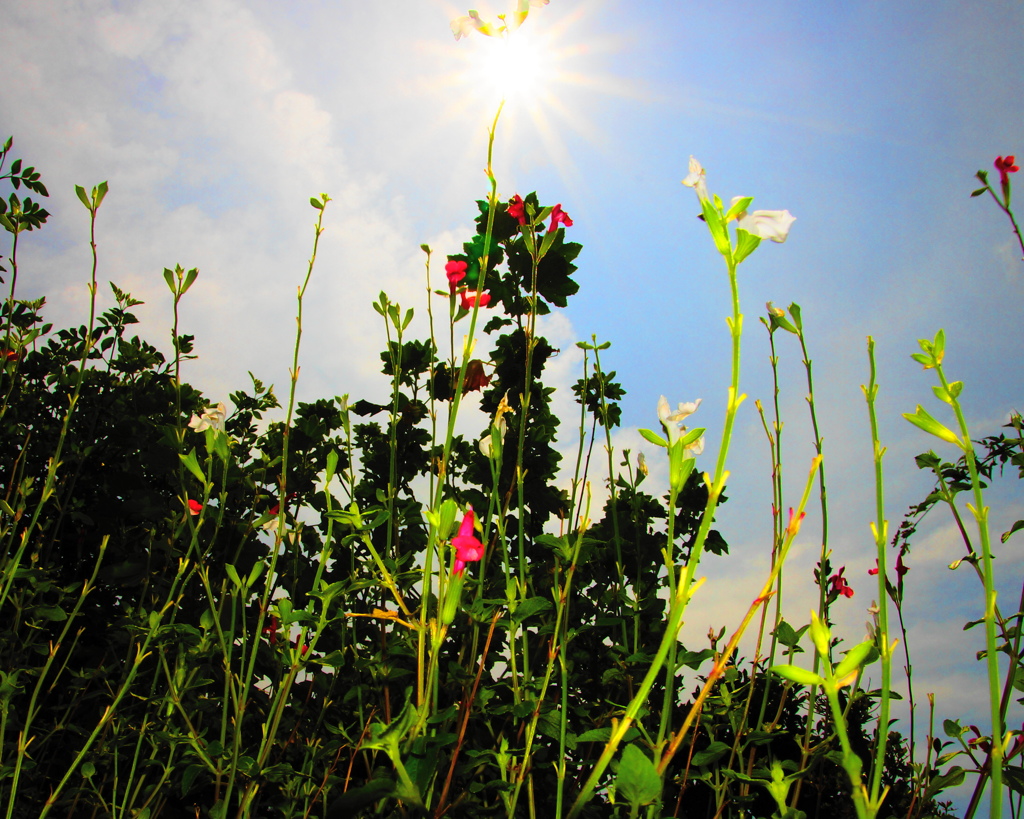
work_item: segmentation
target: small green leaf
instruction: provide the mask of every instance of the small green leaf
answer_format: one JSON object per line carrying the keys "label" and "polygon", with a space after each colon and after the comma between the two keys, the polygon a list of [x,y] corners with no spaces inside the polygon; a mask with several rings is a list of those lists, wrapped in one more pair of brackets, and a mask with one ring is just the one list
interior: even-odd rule
{"label": "small green leaf", "polygon": [[234,565],[230,564],[225,564],[225,570],[235,587],[240,590],[243,588],[243,584]]}
{"label": "small green leaf", "polygon": [[734,262],[738,264],[748,257],[759,245],[761,241],[760,237],[738,228],[736,246],[733,256]]}
{"label": "small green leaf", "polygon": [[1023,528],[1024,528],[1024,520],[1018,520],[1012,525],[1008,531],[1004,532],[1001,536],[1001,542],[1004,543],[1016,532]]}
{"label": "small green leaf", "polygon": [[650,430],[644,429],[638,429],[639,433],[648,441],[656,445],[663,447],[667,447],[668,445],[666,441],[660,436]]}
{"label": "small green leaf", "polygon": [[753,200],[753,197],[746,196],[748,197],[738,197],[735,202],[733,202],[725,217],[727,221],[738,218],[740,214],[747,210]]}
{"label": "small green leaf", "polygon": [[533,597],[525,600],[517,607],[513,616],[515,622],[520,623],[528,617],[548,610],[552,608],[552,603],[548,599],[541,597]]}
{"label": "small green leaf", "polygon": [[186,468],[205,486],[207,479],[197,461],[195,447],[186,455],[179,455]]}

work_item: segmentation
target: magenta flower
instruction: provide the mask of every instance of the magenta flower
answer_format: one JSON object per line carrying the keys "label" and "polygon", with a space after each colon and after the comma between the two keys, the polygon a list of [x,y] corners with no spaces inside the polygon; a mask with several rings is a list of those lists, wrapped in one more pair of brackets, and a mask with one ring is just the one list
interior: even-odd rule
{"label": "magenta flower", "polygon": [[1001,185],[1005,187],[1008,185],[1008,174],[1019,172],[1019,168],[1015,163],[1015,156],[1009,155],[1005,157],[1000,156],[995,159],[994,166],[999,173]]}
{"label": "magenta flower", "polygon": [[490,303],[490,295],[485,292],[481,292],[473,290],[465,290],[460,293],[462,308],[468,310],[472,309],[474,306],[485,307]]}
{"label": "magenta flower", "polygon": [[829,580],[832,586],[832,591],[848,598],[854,597],[854,591],[847,583],[843,575],[845,569],[845,565],[834,575]]}
{"label": "magenta flower", "polygon": [[551,220],[548,229],[549,232],[553,231],[559,223],[563,224],[568,227],[573,225],[573,221],[562,209],[560,204],[556,204],[553,208],[551,214]]}
{"label": "magenta flower", "polygon": [[455,550],[456,556],[453,572],[458,575],[464,571],[466,563],[481,561],[484,551],[484,545],[476,536],[474,530],[474,513],[472,507],[468,506],[457,535],[452,538],[452,545]]}
{"label": "magenta flower", "polygon": [[524,202],[520,195],[516,194],[507,207],[507,211],[510,216],[516,219],[520,226],[525,226],[527,222],[525,211]]}
{"label": "magenta flower", "polygon": [[465,277],[468,265],[465,261],[450,260],[445,266],[445,270],[449,283],[450,291],[453,295],[456,292],[457,284]]}

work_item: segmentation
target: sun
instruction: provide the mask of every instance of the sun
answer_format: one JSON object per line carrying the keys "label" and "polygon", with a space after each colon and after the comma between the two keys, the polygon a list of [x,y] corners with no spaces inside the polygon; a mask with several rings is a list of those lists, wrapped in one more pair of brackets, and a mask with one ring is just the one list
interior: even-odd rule
{"label": "sun", "polygon": [[[458,44],[454,50],[449,43],[433,42],[426,46],[445,67],[422,82],[440,103],[432,127],[440,131],[457,121],[498,122],[494,112],[501,112],[496,154],[498,161],[512,160],[519,166],[541,163],[553,165],[564,179],[574,184],[580,180],[566,137],[581,139],[599,148],[606,146],[606,136],[590,115],[599,109],[602,99],[611,96],[641,97],[628,81],[601,70],[601,56],[619,50],[622,37],[597,34],[596,14],[601,2],[581,4],[553,15],[539,0],[519,26],[513,25],[513,14],[498,15],[490,8],[450,18]],[[506,8],[509,0],[495,0]]]}
{"label": "sun", "polygon": [[503,38],[478,38],[474,45],[476,52],[473,61],[473,69],[478,72],[480,90],[485,96],[514,104],[522,102],[536,96],[545,79],[555,77],[555,69],[552,51],[534,32],[525,27],[511,36]]}

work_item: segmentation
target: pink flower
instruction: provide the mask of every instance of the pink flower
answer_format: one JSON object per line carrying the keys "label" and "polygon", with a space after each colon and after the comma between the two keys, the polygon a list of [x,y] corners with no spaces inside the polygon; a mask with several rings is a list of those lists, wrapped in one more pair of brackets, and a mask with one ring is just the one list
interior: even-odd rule
{"label": "pink flower", "polygon": [[468,264],[464,261],[451,260],[445,265],[445,270],[449,283],[450,291],[453,295],[456,292],[457,284],[465,277]]}
{"label": "pink flower", "polygon": [[551,214],[551,221],[548,228],[549,232],[554,230],[559,223],[563,224],[567,227],[574,225],[572,220],[563,210],[562,212],[561,204],[556,204],[553,208]]}
{"label": "pink flower", "polygon": [[845,569],[844,565],[835,575],[828,579],[832,586],[832,591],[848,598],[854,597],[854,590],[847,584],[846,580],[843,576]]}
{"label": "pink flower", "polygon": [[199,502],[193,499],[188,499],[188,507],[191,515],[195,516],[200,514],[203,509],[203,505]]}
{"label": "pink flower", "polygon": [[1019,168],[1015,163],[1015,156],[1011,155],[1005,157],[1001,156],[997,157],[993,165],[999,173],[1001,185],[1005,187],[1008,183],[1008,174],[1018,172]]}
{"label": "pink flower", "polygon": [[453,573],[458,574],[464,571],[466,563],[480,561],[483,556],[484,548],[482,543],[476,536],[474,530],[474,512],[470,505],[467,509],[457,535],[452,538],[452,545],[456,553]]}
{"label": "pink flower", "polygon": [[462,308],[468,310],[472,309],[475,306],[486,307],[490,301],[490,295],[485,292],[481,293],[474,290],[465,290],[460,293]]}
{"label": "pink flower", "polygon": [[508,214],[517,220],[520,226],[525,226],[527,222],[524,205],[524,202],[518,193],[516,194],[508,205],[507,210]]}

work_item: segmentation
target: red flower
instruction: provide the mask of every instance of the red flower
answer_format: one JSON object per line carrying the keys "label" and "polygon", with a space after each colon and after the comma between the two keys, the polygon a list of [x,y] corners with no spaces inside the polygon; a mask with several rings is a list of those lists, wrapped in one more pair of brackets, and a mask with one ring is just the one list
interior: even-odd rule
{"label": "red flower", "polygon": [[563,210],[562,212],[561,204],[556,204],[552,210],[551,215],[551,221],[549,225],[548,232],[553,231],[560,222],[567,227],[574,225],[572,220]]}
{"label": "red flower", "polygon": [[463,385],[463,394],[473,391],[479,391],[490,383],[491,377],[486,374],[481,360],[474,359],[468,362]]}
{"label": "red flower", "polygon": [[994,166],[999,173],[1001,185],[1005,187],[1008,183],[1008,174],[1018,172],[1019,168],[1015,163],[1015,156],[1010,155],[1005,157],[1000,156],[994,161]]}
{"label": "red flower", "polygon": [[[905,566],[902,559],[902,554],[900,554],[897,559],[895,569],[896,574],[901,578],[909,571],[909,567]],[[868,571],[869,575],[877,575],[879,571],[877,558],[876,561],[876,566]]]}
{"label": "red flower", "polygon": [[524,202],[520,196],[516,194],[508,205],[507,210],[508,214],[517,220],[520,226],[525,226],[527,221],[524,206]]}
{"label": "red flower", "polygon": [[[271,516],[275,516],[279,515],[280,509],[280,500],[268,509],[267,514]],[[289,492],[286,497],[286,503],[294,499],[299,494],[296,492]]]}
{"label": "red flower", "polygon": [[262,633],[267,636],[268,640],[273,646],[277,641],[278,635],[279,621],[277,617],[272,614],[263,626]]}
{"label": "red flower", "polygon": [[193,499],[188,499],[188,507],[191,515],[195,516],[200,514],[203,509],[203,505],[199,502]]}
{"label": "red flower", "polygon": [[485,292],[481,293],[474,290],[465,290],[460,293],[462,309],[471,310],[475,306],[486,307],[490,301],[490,295]]}
{"label": "red flower", "polygon": [[474,533],[474,513],[472,507],[468,507],[456,537],[452,537],[452,545],[456,553],[456,558],[453,571],[456,575],[464,571],[466,563],[480,561],[484,552],[484,546]]}
{"label": "red flower", "polygon": [[451,260],[445,266],[446,275],[448,279],[451,293],[454,294],[458,283],[465,277],[467,269],[467,262],[463,261]]}
{"label": "red flower", "polygon": [[848,598],[854,597],[854,590],[847,584],[846,580],[843,576],[845,569],[844,565],[835,575],[828,579],[832,586],[832,591]]}

